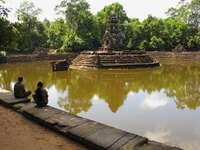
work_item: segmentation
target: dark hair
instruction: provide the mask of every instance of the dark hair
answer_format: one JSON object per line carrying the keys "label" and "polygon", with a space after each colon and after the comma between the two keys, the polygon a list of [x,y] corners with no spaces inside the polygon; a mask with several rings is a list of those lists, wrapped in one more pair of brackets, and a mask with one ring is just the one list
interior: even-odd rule
{"label": "dark hair", "polygon": [[18,77],[18,82],[22,82],[23,81],[23,77]]}
{"label": "dark hair", "polygon": [[41,81],[39,81],[37,85],[39,87],[43,87],[43,82]]}

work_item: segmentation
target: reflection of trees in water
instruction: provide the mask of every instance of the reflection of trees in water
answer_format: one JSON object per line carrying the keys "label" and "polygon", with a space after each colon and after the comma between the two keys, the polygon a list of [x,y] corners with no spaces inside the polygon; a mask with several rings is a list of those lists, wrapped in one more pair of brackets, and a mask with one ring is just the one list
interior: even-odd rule
{"label": "reflection of trees in water", "polygon": [[77,114],[83,111],[87,112],[90,107],[92,106],[91,99],[95,93],[94,92],[93,90],[95,85],[93,82],[86,80],[82,77],[81,78],[81,74],[75,73],[71,72],[73,71],[68,71],[67,73],[68,79],[69,77],[68,84],[68,94],[67,98],[61,99],[59,101],[59,106],[63,107],[64,108],[74,114]]}
{"label": "reflection of trees in water", "polygon": [[[183,109],[187,107],[191,109],[195,109],[200,106],[200,95],[199,97],[200,91],[200,66],[186,65],[179,64],[175,64],[173,65],[165,65],[158,70],[161,71],[161,75],[157,75],[156,76],[157,72],[153,72],[151,76],[151,79],[149,79],[151,85],[156,88],[158,88],[154,90],[159,90],[163,88],[164,89],[167,96],[174,98],[178,109]],[[146,89],[149,90],[147,85]]]}
{"label": "reflection of trees in water", "polygon": [[37,82],[41,80],[41,81],[45,81],[44,82],[47,87],[52,84],[47,81],[52,81],[50,80],[49,80],[50,74],[50,70],[45,63],[20,63],[16,64],[10,64],[2,65],[4,66],[0,68],[3,70],[4,70],[3,78],[1,82],[1,85],[3,85],[3,87],[7,89],[11,89],[10,84],[12,82],[16,82],[16,81],[19,76],[23,76],[24,78],[24,83],[26,88],[32,90],[34,90],[36,87]]}
{"label": "reflection of trees in water", "polygon": [[[199,97],[200,89],[200,66],[194,66],[190,64],[188,66],[184,64],[177,64],[179,63],[171,65],[165,64],[159,68],[131,70],[99,70],[77,71],[71,71],[72,77],[75,81],[73,85],[68,87],[72,87],[70,94],[72,99],[77,99],[86,100],[91,99],[94,94],[98,95],[100,98],[105,100],[108,104],[112,112],[116,112],[123,104],[129,92],[138,92],[141,90],[150,94],[155,91],[159,91],[164,90],[167,96],[174,98],[178,109],[183,109],[185,106],[191,109],[195,109],[200,106],[200,101]],[[87,95],[89,95],[88,98],[82,98]]]}
{"label": "reflection of trees in water", "polygon": [[58,105],[63,108],[69,112],[73,114],[77,114],[84,111],[85,112],[87,112],[92,105],[93,104],[89,101],[91,100],[86,100],[74,99],[66,98],[68,99],[64,98],[60,98],[58,102]]}
{"label": "reflection of trees in water", "polygon": [[176,79],[172,80],[172,82],[174,81],[175,82],[172,87],[166,90],[166,92],[167,96],[172,97],[174,97],[177,105],[178,110],[179,109],[183,109],[186,107],[190,108],[191,109],[195,109],[199,107],[200,105],[200,68],[198,67],[192,67],[188,66],[177,68],[179,67],[173,66],[176,67],[176,71],[178,68],[178,72],[181,74],[181,78]]}
{"label": "reflection of trees in water", "polygon": [[159,91],[164,90],[167,96],[174,98],[178,109],[183,109],[187,107],[191,109],[195,109],[200,106],[200,95],[199,97],[200,89],[200,65],[195,66],[188,63],[184,64],[180,63],[175,63],[172,65],[167,63],[158,68],[145,69],[127,70],[70,70],[66,72],[52,72],[50,64],[48,62],[27,63],[26,64],[20,63],[16,65],[11,64],[1,65],[0,76],[1,74],[0,82],[2,88],[10,89],[10,83],[15,82],[18,76],[23,76],[25,79],[25,83],[27,88],[33,91],[36,87],[36,83],[40,80],[44,81],[46,87],[48,88],[54,85],[58,91],[63,92],[67,90],[69,95],[65,98],[60,98],[59,105],[69,111],[75,114],[79,113],[83,111],[87,112],[92,105],[91,101],[94,96],[95,95],[104,100],[109,106],[112,112],[116,112],[123,104],[129,92],[133,92],[137,93],[141,90],[150,94],[155,91]]}
{"label": "reflection of trees in water", "polygon": [[[99,96],[99,98],[104,99],[108,104],[111,110],[111,111],[116,112],[118,108],[122,105],[129,91],[125,85],[125,83],[122,79],[118,79],[119,75],[115,73],[113,75],[112,71],[90,70],[86,71],[72,71],[73,77],[78,76],[79,76],[77,79],[77,83],[73,85],[72,92],[68,92],[71,93],[72,97],[74,95],[79,99],[85,97],[85,99],[89,100],[95,95]],[[82,86],[77,86],[77,85],[81,85]],[[73,89],[75,88],[76,90]]]}

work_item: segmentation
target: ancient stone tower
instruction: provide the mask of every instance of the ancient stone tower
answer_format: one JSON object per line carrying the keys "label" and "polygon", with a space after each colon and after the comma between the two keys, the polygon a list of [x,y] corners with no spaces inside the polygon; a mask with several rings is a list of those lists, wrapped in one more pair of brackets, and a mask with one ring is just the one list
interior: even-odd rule
{"label": "ancient stone tower", "polygon": [[115,14],[114,13],[110,15],[109,21],[107,25],[106,26],[105,35],[104,33],[103,40],[103,50],[110,50],[108,51],[117,50],[122,50],[123,46],[124,47],[123,43],[124,37],[123,33],[121,31],[119,23]]}

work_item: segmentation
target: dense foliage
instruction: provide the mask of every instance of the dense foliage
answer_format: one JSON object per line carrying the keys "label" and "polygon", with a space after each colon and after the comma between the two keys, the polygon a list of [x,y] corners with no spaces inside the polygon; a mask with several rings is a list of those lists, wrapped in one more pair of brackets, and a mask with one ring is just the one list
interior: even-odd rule
{"label": "dense foliage", "polygon": [[181,43],[187,50],[200,50],[200,0],[192,0],[188,2],[184,0],[180,0],[179,5],[175,8],[171,8],[166,12],[170,17],[163,19],[149,16],[142,21],[136,18],[129,18],[124,10],[123,6],[119,3],[114,3],[105,7],[95,15],[91,14],[89,3],[85,0],[62,0],[55,8],[56,12],[62,14],[64,17],[51,22],[46,19],[42,22],[38,20],[37,16],[41,13],[41,9],[35,7],[33,3],[28,1],[24,1],[17,10],[16,15],[17,13],[18,22],[12,23],[6,19],[9,13],[9,9],[4,7],[4,1],[0,0],[0,49],[9,52],[25,52],[29,53],[33,51],[37,48],[41,48],[56,49],[63,52],[69,51],[92,50],[98,49],[101,45],[102,41],[101,41],[110,12],[114,12],[118,16],[119,22],[121,25],[126,38],[124,42],[128,50],[129,49],[162,50],[171,50]]}

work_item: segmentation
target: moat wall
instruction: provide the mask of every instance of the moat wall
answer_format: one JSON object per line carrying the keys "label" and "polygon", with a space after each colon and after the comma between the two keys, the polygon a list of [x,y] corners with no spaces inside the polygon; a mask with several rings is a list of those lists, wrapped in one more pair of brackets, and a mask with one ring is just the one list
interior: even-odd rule
{"label": "moat wall", "polygon": [[[16,55],[4,56],[0,56],[0,64],[3,63],[9,63],[24,62],[41,61],[59,60],[66,59],[69,63],[80,53],[67,53],[63,54],[53,54],[41,56],[37,55]],[[148,54],[155,58],[159,60],[164,59],[170,59],[185,60],[189,60],[200,61],[200,51],[196,52],[175,52],[163,51],[165,52],[159,51],[147,51],[147,55]]]}
{"label": "moat wall", "polygon": [[159,51],[148,51],[147,54],[148,54],[155,58],[159,60],[164,59],[172,59],[183,60],[187,60],[200,61],[200,51],[196,52],[177,52],[163,51],[165,52]]}
{"label": "moat wall", "polygon": [[77,53],[67,53],[63,54],[57,54],[41,55],[34,55],[36,54],[28,55],[16,55],[4,56],[0,56],[0,63],[8,63],[25,62],[42,61],[58,60],[62,60],[66,59],[69,63],[70,62],[79,54]]}

